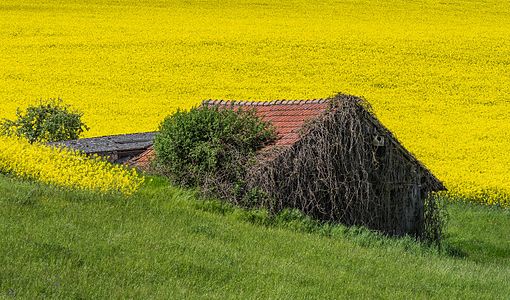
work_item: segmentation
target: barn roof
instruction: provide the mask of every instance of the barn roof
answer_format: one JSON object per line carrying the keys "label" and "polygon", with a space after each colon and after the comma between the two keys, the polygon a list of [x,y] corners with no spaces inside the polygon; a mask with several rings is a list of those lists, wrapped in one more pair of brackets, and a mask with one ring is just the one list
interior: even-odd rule
{"label": "barn roof", "polygon": [[[327,109],[330,99],[316,99],[314,100],[280,100],[268,102],[237,101],[213,100],[206,100],[202,102],[202,106],[209,107],[222,107],[235,110],[244,109],[254,109],[257,116],[263,120],[271,123],[275,127],[278,138],[272,146],[290,146],[299,140],[299,132],[307,121],[311,120],[317,117]],[[156,155],[152,146],[138,156],[130,160],[127,164],[146,170]]]}
{"label": "barn roof", "polygon": [[[300,140],[300,132],[307,121],[310,121],[318,117],[322,114],[330,107],[330,102],[336,98],[331,98],[327,99],[305,100],[280,100],[268,102],[235,101],[215,100],[206,100],[202,102],[202,106],[209,107],[213,106],[236,110],[243,109],[253,109],[256,115],[265,121],[272,123],[276,130],[278,137],[275,143],[269,146],[291,146]],[[404,147],[400,143],[396,137],[373,115],[367,112],[366,117],[368,121],[373,123],[377,127],[383,129],[390,138],[389,142],[393,144],[405,158],[424,170],[429,176],[430,185],[436,190],[444,190],[445,188],[441,181],[436,178],[417,158]],[[151,144],[146,151],[127,162],[131,165],[146,170],[155,156],[154,150]]]}
{"label": "barn roof", "polygon": [[115,135],[81,139],[51,143],[49,144],[53,146],[62,146],[81,151],[88,154],[98,153],[104,153],[120,151],[142,150],[146,149],[152,145],[156,132],[147,132],[141,133]]}
{"label": "barn roof", "polygon": [[202,106],[213,107],[211,106],[222,107],[236,110],[241,109],[254,109],[257,116],[263,120],[271,123],[275,127],[278,138],[274,145],[277,146],[288,146],[293,144],[299,140],[299,133],[305,123],[317,117],[321,114],[328,108],[330,99],[319,99],[315,100],[282,100],[267,102],[234,101],[212,100],[203,101]]}
{"label": "barn roof", "polygon": [[[256,115],[265,121],[271,122],[275,128],[278,136],[277,141],[265,148],[269,149],[275,146],[291,146],[300,140],[300,133],[305,123],[318,117],[322,114],[330,107],[330,103],[336,99],[342,99],[351,97],[351,96],[339,94],[332,98],[308,100],[279,100],[266,102],[211,100],[206,100],[202,102],[202,106],[212,107],[213,106],[237,110],[240,109],[254,109]],[[403,146],[393,134],[371,113],[366,111],[365,117],[371,123],[382,130],[390,137],[389,142],[393,144],[398,150],[402,156],[423,170],[429,175],[428,179],[429,183],[436,190],[446,190],[442,182],[433,175],[428,168]],[[146,153],[146,160],[148,165],[150,157],[154,157],[154,151],[151,147]],[[359,99],[361,98],[353,97]]]}

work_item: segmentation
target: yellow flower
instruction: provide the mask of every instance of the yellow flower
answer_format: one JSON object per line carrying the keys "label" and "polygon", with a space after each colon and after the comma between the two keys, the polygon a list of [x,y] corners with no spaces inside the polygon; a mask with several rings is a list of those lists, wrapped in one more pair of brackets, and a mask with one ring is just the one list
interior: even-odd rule
{"label": "yellow flower", "polygon": [[14,175],[64,187],[92,190],[102,192],[119,192],[128,195],[133,193],[140,187],[145,179],[136,172],[120,165],[113,165],[103,161],[98,157],[89,157],[71,150],[60,148],[53,148],[40,144],[30,144],[25,140],[0,136],[0,171],[10,173]]}

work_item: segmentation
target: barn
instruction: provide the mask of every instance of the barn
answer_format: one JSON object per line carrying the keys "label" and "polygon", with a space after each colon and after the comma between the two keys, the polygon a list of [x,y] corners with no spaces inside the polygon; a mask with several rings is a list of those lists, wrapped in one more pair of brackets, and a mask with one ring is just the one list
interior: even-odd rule
{"label": "barn", "polygon": [[[259,151],[255,164],[248,172],[246,177],[248,188],[260,190],[269,196],[263,206],[275,212],[287,208],[295,208],[319,220],[341,222],[347,225],[360,225],[392,235],[400,236],[405,234],[421,237],[425,235],[431,215],[435,214],[432,193],[445,190],[444,186],[419,160],[415,158],[375,116],[367,102],[361,98],[340,94],[332,98],[315,100],[291,101],[284,100],[267,102],[209,100],[202,102],[203,107],[216,106],[225,109],[248,109],[255,110],[256,115],[275,126],[278,136],[276,142]],[[129,161],[131,165],[146,169],[155,156],[155,151],[151,146],[146,152]]]}
{"label": "barn", "polygon": [[[265,102],[211,100],[203,101],[202,106],[238,110],[253,110],[260,118],[273,124],[278,136],[277,141],[258,151],[255,164],[248,170],[246,178],[247,188],[263,192],[266,196],[260,205],[274,212],[289,208],[297,209],[319,220],[343,223],[347,225],[361,225],[391,235],[411,235],[423,238],[437,214],[433,193],[447,189],[419,160],[414,157],[376,117],[365,100],[354,96],[339,94],[333,98],[312,100],[284,100]],[[56,145],[68,147],[87,153],[105,156],[112,162],[122,163],[144,170],[149,170],[156,155],[152,145],[156,132],[111,136],[62,142]]]}

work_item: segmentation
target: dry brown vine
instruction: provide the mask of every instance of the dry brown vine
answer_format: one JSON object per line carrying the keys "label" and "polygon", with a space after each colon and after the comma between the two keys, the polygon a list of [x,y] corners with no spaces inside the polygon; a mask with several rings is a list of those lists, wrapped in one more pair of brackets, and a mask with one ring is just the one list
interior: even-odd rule
{"label": "dry brown vine", "polygon": [[[402,147],[389,131],[373,116],[366,102],[357,97],[338,95],[331,103],[330,109],[324,114],[307,125],[302,133],[300,141],[290,147],[279,149],[271,149],[260,153],[256,163],[248,172],[246,177],[248,190],[257,189],[268,195],[260,205],[276,212],[286,208],[297,208],[305,213],[321,220],[339,222],[349,225],[361,225],[393,235],[411,234],[417,237],[428,237],[426,230],[438,231],[439,222],[435,225],[429,220],[425,229],[425,216],[437,216],[432,212],[424,213],[424,201],[434,191],[444,189],[442,185],[430,172]],[[436,206],[428,204],[428,209],[436,209]],[[436,233],[435,240],[441,235]]]}

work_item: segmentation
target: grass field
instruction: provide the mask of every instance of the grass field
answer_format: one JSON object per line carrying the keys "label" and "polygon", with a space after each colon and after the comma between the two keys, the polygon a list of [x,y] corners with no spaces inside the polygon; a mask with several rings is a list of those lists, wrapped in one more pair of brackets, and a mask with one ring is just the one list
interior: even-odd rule
{"label": "grass field", "polygon": [[401,299],[418,298],[505,299],[510,293],[510,241],[508,237],[510,227],[508,210],[457,204],[450,206],[450,225],[442,254],[408,240],[382,238],[363,230],[347,231],[342,226],[326,231],[308,231],[300,220],[283,222],[273,226],[258,225],[257,220],[264,220],[263,214],[233,209],[224,209],[216,202],[203,202],[194,198],[191,192],[173,188],[160,179],[150,182],[133,198],[128,199],[117,196],[98,196],[90,193],[60,191],[33,183],[25,183],[0,175],[0,298],[79,298],[83,299],[112,298],[145,298],[158,299],[181,298],[243,299],[278,298],[288,299],[379,298]]}
{"label": "grass field", "polygon": [[100,0],[43,0],[39,1],[3,0],[0,6],[0,117],[12,117],[17,107],[24,107],[42,98],[59,96],[85,113],[87,122],[92,128],[88,136],[154,130],[165,115],[179,107],[187,108],[207,98],[246,99],[296,99],[324,97],[343,92],[366,97],[385,124],[455,192],[472,197],[510,195],[510,81],[510,2],[498,0],[458,0],[445,2],[437,0],[404,1],[228,0],[224,1]]}

